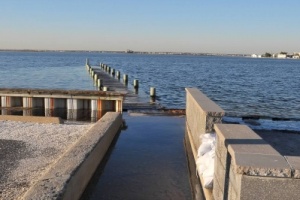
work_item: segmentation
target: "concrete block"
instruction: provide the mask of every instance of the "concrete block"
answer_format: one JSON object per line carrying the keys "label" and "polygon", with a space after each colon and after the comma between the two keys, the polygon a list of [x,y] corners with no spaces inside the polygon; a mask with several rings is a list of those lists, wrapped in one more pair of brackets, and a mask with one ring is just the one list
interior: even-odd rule
{"label": "concrete block", "polygon": [[262,200],[281,200],[285,199],[294,200],[298,200],[300,196],[300,181],[299,179],[283,178],[263,177],[253,176],[249,176],[243,175],[242,178],[240,199],[247,200],[259,199]]}
{"label": "concrete block", "polygon": [[263,139],[259,136],[251,129],[247,126],[246,125],[228,124],[216,124],[215,127],[216,132],[220,139],[221,140],[228,142],[229,142],[232,144],[236,143],[236,145],[238,141],[236,141],[233,139],[254,140],[256,139],[259,140]]}
{"label": "concrete block", "polygon": [[235,172],[237,173],[255,176],[264,176],[285,177],[291,177],[291,170],[290,166],[286,161],[283,156],[279,155],[273,155],[255,154],[239,153],[235,153],[232,157],[235,163],[234,162]]}
{"label": "concrete block", "polygon": [[226,162],[228,151],[225,145],[225,141],[221,140],[217,134],[216,137],[216,147],[215,152],[216,150],[216,155],[218,156],[220,160],[220,165],[221,163],[224,168],[225,168],[226,164]]}
{"label": "concrete block", "polygon": [[283,156],[279,154],[276,150],[267,143],[259,136],[248,127],[243,125],[221,124],[216,124],[215,127],[216,132],[218,141],[217,144],[217,151],[220,156],[218,148],[223,148],[220,141],[224,141],[231,156],[234,162],[235,172],[237,173],[250,175],[269,176],[287,177],[291,177],[291,170],[289,165],[286,161]]}
{"label": "concrete block", "polygon": [[240,198],[239,194],[235,191],[233,186],[231,182],[229,183],[228,192],[227,194],[228,196],[226,199],[226,197],[222,199],[235,200],[239,200]]}
{"label": "concrete block", "polygon": [[[218,197],[217,199],[223,199],[223,195],[225,186],[225,175],[226,173],[225,168],[221,163],[220,159],[216,154],[215,159],[214,172],[213,193],[216,200],[216,196],[217,197]],[[215,191],[216,190],[218,191]]]}
{"label": "concrete block", "polygon": [[195,146],[198,150],[200,143],[199,136],[204,133],[213,131],[213,124],[216,123],[220,123],[223,116],[224,116],[225,112],[216,104],[208,98],[196,88],[186,88],[186,116],[187,122],[191,131],[191,132]]}
{"label": "concrete block", "polygon": [[295,178],[300,179],[300,156],[284,156],[290,165],[293,171],[293,178]]}
{"label": "concrete block", "polygon": [[[228,195],[230,198],[228,199],[239,199],[240,195],[241,185],[241,181],[242,175],[235,172],[234,168],[234,164],[232,159],[230,163],[229,170],[228,191]],[[231,194],[232,193],[234,194]]]}
{"label": "concrete block", "polygon": [[213,182],[214,181],[213,185],[214,183],[213,188],[213,196],[214,200],[223,200],[224,198],[223,199],[224,194],[223,191],[224,191],[220,185],[219,182],[219,180],[214,177],[214,178]]}

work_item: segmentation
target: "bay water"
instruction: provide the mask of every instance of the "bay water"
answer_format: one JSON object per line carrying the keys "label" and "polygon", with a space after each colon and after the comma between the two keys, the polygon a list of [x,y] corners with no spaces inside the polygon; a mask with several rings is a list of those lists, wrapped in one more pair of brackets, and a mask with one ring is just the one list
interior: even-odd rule
{"label": "bay water", "polygon": [[245,119],[255,118],[258,123],[251,123],[250,126],[257,126],[254,128],[300,130],[300,59],[257,59],[245,57],[234,57],[179,55],[163,55],[141,54],[81,52],[22,52],[0,51],[0,88],[44,88],[92,90],[96,89],[84,66],[86,58],[90,59],[91,65],[99,67],[100,62],[129,75],[129,84],[135,79],[139,79],[140,90],[149,95],[150,87],[155,87],[157,91],[157,101],[166,108],[185,108],[185,87],[196,87],[223,108],[226,113],[225,121],[245,123]]}

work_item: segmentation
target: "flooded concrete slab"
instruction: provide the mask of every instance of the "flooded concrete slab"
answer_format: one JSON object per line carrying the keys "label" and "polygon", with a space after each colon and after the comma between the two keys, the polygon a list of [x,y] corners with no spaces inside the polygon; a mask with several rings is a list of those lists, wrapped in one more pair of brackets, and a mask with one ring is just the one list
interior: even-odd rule
{"label": "flooded concrete slab", "polygon": [[192,199],[187,162],[184,147],[185,117],[155,116],[130,116],[125,113],[123,117],[125,120],[127,127],[120,135],[105,166],[98,169],[97,175],[94,178],[81,199],[155,199]]}

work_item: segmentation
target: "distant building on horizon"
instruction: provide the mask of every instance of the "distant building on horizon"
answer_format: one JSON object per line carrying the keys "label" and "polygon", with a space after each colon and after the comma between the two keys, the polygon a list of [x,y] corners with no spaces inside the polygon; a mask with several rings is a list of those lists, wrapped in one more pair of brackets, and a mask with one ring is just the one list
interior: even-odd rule
{"label": "distant building on horizon", "polygon": [[254,58],[261,58],[263,56],[256,54],[252,54],[251,57]]}
{"label": "distant building on horizon", "polygon": [[128,49],[124,52],[127,53],[134,53],[134,51],[129,49]]}

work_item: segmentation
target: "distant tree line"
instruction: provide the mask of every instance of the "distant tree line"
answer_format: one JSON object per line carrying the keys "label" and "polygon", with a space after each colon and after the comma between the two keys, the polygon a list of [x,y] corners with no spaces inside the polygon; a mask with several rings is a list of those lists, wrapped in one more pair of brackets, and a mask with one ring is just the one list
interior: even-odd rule
{"label": "distant tree line", "polygon": [[263,57],[272,57],[272,54],[267,52],[266,53],[261,56]]}

